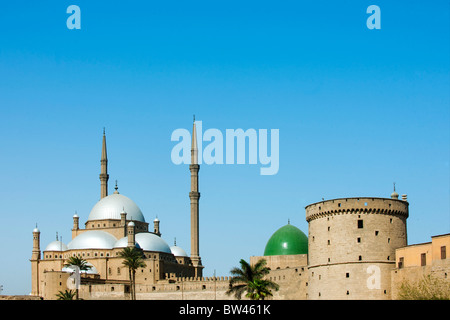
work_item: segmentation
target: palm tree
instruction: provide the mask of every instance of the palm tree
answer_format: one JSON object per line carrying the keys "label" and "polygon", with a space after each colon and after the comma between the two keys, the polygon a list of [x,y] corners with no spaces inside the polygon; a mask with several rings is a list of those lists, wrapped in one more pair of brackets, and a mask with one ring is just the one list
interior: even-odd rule
{"label": "palm tree", "polygon": [[236,299],[240,300],[243,293],[247,292],[245,296],[253,300],[264,300],[265,297],[273,295],[271,289],[278,291],[279,285],[267,279],[262,279],[271,271],[266,266],[266,260],[262,259],[258,260],[257,263],[252,266],[247,262],[241,258],[240,262],[241,268],[235,267],[229,272],[234,276],[230,279],[229,288],[226,292],[227,295],[235,294]]}
{"label": "palm tree", "polygon": [[137,268],[145,268],[146,266],[145,262],[143,261],[144,257],[141,249],[139,249],[136,247],[126,247],[118,254],[124,259],[122,264],[127,267],[129,271],[131,300],[136,300],[135,287],[135,276]]}
{"label": "palm tree", "polygon": [[56,300],[73,300],[74,296],[76,295],[76,292],[71,290],[67,290],[67,289],[63,292],[61,291],[60,290],[56,296],[59,298]]}
{"label": "palm tree", "polygon": [[[74,266],[78,267],[79,271],[87,271],[91,269],[91,266],[89,266],[87,261],[81,258],[76,256],[72,256],[67,259],[65,264],[63,265],[66,267]],[[79,293],[78,284],[77,284],[75,293],[76,299],[77,301],[79,298]]]}

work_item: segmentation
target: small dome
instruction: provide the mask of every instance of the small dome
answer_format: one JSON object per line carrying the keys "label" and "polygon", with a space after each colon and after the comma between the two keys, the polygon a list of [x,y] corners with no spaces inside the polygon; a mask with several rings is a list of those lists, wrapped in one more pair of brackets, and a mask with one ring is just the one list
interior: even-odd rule
{"label": "small dome", "polygon": [[[128,237],[124,237],[120,239],[114,244],[114,248],[124,248],[128,246]],[[140,248],[139,244],[136,242],[135,241],[135,246],[138,248]]]}
{"label": "small dome", "polygon": [[306,254],[308,253],[308,241],[307,237],[301,230],[294,226],[288,224],[278,229],[271,237],[267,243],[266,248],[265,246],[264,256],[283,255]]}
{"label": "small dome", "polygon": [[129,227],[134,227],[135,225],[133,221],[130,221],[128,224]]}
{"label": "small dome", "polygon": [[68,250],[68,249],[67,245],[60,241],[56,240],[51,242],[47,245],[47,246],[44,251],[64,251]]}
{"label": "small dome", "polygon": [[40,231],[37,227],[33,229],[34,234],[36,232],[40,232]]}
{"label": "small dome", "polygon": [[135,240],[144,251],[152,251],[159,252],[172,253],[169,246],[163,239],[156,235],[152,233],[144,232],[140,233],[135,234]]}
{"label": "small dome", "polygon": [[115,237],[109,233],[102,231],[92,230],[94,231],[86,231],[80,234],[71,241],[67,246],[69,250],[84,249],[112,249],[117,241]]}
{"label": "small dome", "polygon": [[144,217],[140,209],[136,204],[136,203],[127,197],[121,194],[117,193],[118,194],[113,194],[103,198],[93,207],[88,217],[88,221],[95,220],[100,220],[111,219],[120,220],[121,218],[120,213],[124,211],[127,213],[127,219],[143,222],[145,222]]}
{"label": "small dome", "polygon": [[[88,270],[80,270],[81,273],[92,274],[98,274],[98,272],[96,268],[90,263],[89,262],[85,265],[92,267]],[[64,272],[73,273],[75,270],[76,269],[72,266],[64,266],[61,271]]]}
{"label": "small dome", "polygon": [[391,198],[394,199],[398,199],[399,195],[395,190],[394,191],[391,195]]}
{"label": "small dome", "polygon": [[171,246],[170,249],[174,256],[179,257],[188,257],[187,253],[182,248],[175,245],[173,246]]}

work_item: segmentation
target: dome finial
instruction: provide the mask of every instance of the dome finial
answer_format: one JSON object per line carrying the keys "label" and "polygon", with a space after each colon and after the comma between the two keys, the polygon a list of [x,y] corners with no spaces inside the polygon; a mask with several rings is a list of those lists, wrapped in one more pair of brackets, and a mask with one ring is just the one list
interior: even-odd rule
{"label": "dome finial", "polygon": [[393,184],[394,190],[392,194],[391,193],[391,198],[394,199],[398,199],[399,195],[396,191],[395,185],[396,185],[395,181]]}
{"label": "dome finial", "polygon": [[119,181],[115,180],[115,189],[114,194],[118,194],[119,193],[118,190],[118,182]]}
{"label": "dome finial", "polygon": [[290,219],[288,217],[288,224],[290,224]]}
{"label": "dome finial", "polygon": [[176,236],[174,239],[174,246],[176,246]]}

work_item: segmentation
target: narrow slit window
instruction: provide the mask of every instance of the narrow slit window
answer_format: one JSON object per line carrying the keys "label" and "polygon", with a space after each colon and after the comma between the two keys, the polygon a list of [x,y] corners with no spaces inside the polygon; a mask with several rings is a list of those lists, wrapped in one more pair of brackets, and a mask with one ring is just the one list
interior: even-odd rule
{"label": "narrow slit window", "polygon": [[363,227],[363,220],[361,219],[357,221],[357,227],[360,229],[364,228]]}

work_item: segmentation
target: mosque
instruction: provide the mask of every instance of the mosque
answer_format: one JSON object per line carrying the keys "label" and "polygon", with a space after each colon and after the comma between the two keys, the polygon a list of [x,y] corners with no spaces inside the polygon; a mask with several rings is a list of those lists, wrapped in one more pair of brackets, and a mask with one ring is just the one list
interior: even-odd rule
{"label": "mosque", "polygon": [[32,294],[53,300],[58,292],[67,289],[67,278],[73,270],[64,266],[67,259],[72,256],[77,256],[87,261],[90,268],[83,276],[82,285],[89,282],[90,291],[103,285],[108,285],[110,292],[117,293],[117,288],[121,287],[122,293],[129,293],[128,280],[128,271],[122,264],[122,258],[118,255],[126,246],[136,246],[143,250],[147,267],[137,274],[136,281],[141,286],[155,290],[155,285],[164,281],[168,282],[168,277],[201,278],[203,267],[199,253],[199,208],[198,175],[196,126],[194,121],[193,129],[190,171],[191,175],[191,189],[189,193],[191,208],[191,253],[189,257],[185,250],[175,244],[171,247],[161,238],[160,221],[156,218],[150,228],[137,204],[132,200],[118,191],[117,182],[113,194],[108,195],[108,162],[105,131],[103,133],[100,181],[100,200],[94,205],[83,228],[80,228],[79,217],[76,213],[73,217],[72,240],[66,244],[57,239],[46,246],[41,256],[40,245],[40,232],[37,227],[33,231],[33,248],[31,261],[32,269]]}
{"label": "mosque", "polygon": [[[263,256],[250,256],[250,264],[264,258],[270,270],[268,278],[279,284],[280,290],[274,293],[273,299],[295,300],[338,299],[363,299],[386,300],[397,298],[399,284],[406,279],[417,279],[422,275],[433,274],[450,286],[450,260],[446,253],[450,245],[450,234],[434,236],[429,243],[408,245],[406,221],[409,215],[409,205],[406,194],[400,200],[394,184],[394,191],[389,198],[359,197],[324,200],[309,205],[305,208],[308,225],[308,236],[298,228],[290,224],[279,227],[267,241]],[[235,299],[225,294],[229,284],[229,277],[203,277],[203,267],[199,251],[199,204],[198,175],[199,171],[196,126],[194,120],[192,137],[190,170],[191,176],[190,204],[191,220],[191,241],[190,256],[180,247],[175,244],[171,247],[162,239],[159,220],[154,218],[152,230],[137,204],[129,198],[119,192],[116,184],[114,194],[108,195],[108,163],[105,132],[103,133],[100,181],[100,200],[94,205],[83,228],[80,228],[79,217],[76,213],[73,217],[72,240],[66,244],[58,239],[48,244],[42,252],[40,248],[40,232],[37,227],[33,231],[33,246],[31,260],[32,289],[30,295],[54,300],[59,292],[67,289],[73,269],[63,266],[71,255],[85,259],[91,268],[82,274],[79,292],[81,299],[128,299],[130,294],[128,269],[122,264],[123,259],[119,255],[123,248],[136,246],[142,249],[146,266],[136,271],[136,299],[159,299],[172,300],[187,299]]]}

